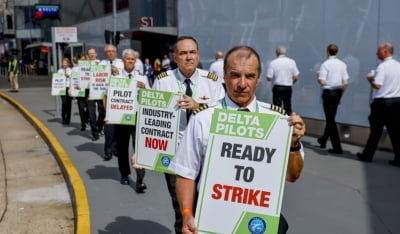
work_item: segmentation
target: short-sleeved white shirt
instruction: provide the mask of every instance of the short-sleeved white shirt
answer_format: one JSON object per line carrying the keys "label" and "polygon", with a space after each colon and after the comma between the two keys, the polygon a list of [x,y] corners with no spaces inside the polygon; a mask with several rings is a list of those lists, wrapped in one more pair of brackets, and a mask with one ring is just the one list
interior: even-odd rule
{"label": "short-sleeved white shirt", "polygon": [[138,58],[137,58],[135,63],[134,66],[134,70],[139,72],[141,74],[145,73],[144,72],[144,66],[142,61]]}
{"label": "short-sleeved white shirt", "polygon": [[[189,78],[191,81],[192,97],[196,102],[201,103],[214,103],[221,99],[225,96],[225,91],[221,83],[217,80],[210,78],[209,72],[201,69],[196,69],[196,72]],[[186,87],[184,80],[187,79],[180,73],[179,69],[176,69],[167,71],[162,75],[158,76],[153,85],[151,89],[178,93],[185,93]],[[185,129],[187,125],[187,121],[185,117],[180,117],[179,132],[178,143],[182,136]],[[186,116],[186,110],[182,108],[181,112],[181,116]]]}
{"label": "short-sleeved white shirt", "polygon": [[113,66],[117,67],[117,68],[120,74],[121,72],[124,68],[124,64],[122,60],[118,58],[117,58],[115,59],[111,62],[109,62],[111,61],[106,59],[101,61],[100,64],[104,65],[108,65],[112,64]]}
{"label": "short-sleeved white shirt", "polygon": [[267,70],[267,76],[268,78],[272,78],[272,81],[273,85],[292,86],[293,84],[293,77],[299,75],[299,71],[297,67],[296,62],[292,59],[283,55],[281,55],[271,61]]}
{"label": "short-sleeved white shirt", "polygon": [[224,83],[224,73],[223,69],[224,63],[224,59],[221,58],[214,62],[210,65],[209,71],[218,75],[220,82]]}
{"label": "short-sleeved white shirt", "polygon": [[342,61],[335,56],[330,56],[328,59],[323,62],[320,68],[318,80],[324,80],[327,82],[326,83],[323,87],[323,89],[333,89],[342,88],[343,86],[343,81],[348,80],[349,76],[347,70],[347,65]]}
{"label": "short-sleeved white shirt", "polygon": [[[212,116],[215,108],[222,108],[222,103],[220,102],[215,107],[204,110],[200,112],[191,118],[176,153],[169,166],[169,170],[174,171],[176,174],[189,179],[195,180],[202,169],[207,149],[210,132]],[[255,99],[247,107],[251,112],[255,112],[258,110],[259,113],[277,113],[271,109],[271,104],[260,102]],[[236,110],[240,107],[230,100],[228,96],[224,99],[226,102],[226,109]],[[301,153],[304,159],[304,152],[301,148]]]}
{"label": "short-sleeved white shirt", "polygon": [[373,98],[389,98],[400,97],[400,63],[391,57],[387,58],[381,63],[377,67],[374,79],[374,84],[381,85],[380,89],[373,89]]}

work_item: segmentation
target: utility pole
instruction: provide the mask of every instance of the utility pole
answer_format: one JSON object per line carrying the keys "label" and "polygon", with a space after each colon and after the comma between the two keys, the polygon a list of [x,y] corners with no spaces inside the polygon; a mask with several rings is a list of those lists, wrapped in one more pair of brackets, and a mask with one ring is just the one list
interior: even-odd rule
{"label": "utility pole", "polygon": [[112,4],[113,4],[113,32],[112,41],[115,46],[117,46],[116,43],[116,39],[117,25],[117,21],[116,17],[117,13],[116,4],[116,0],[113,0]]}

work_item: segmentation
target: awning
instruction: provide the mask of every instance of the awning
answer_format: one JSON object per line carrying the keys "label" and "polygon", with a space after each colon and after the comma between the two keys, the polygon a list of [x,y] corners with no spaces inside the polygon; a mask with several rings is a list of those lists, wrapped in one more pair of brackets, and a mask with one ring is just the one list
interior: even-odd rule
{"label": "awning", "polygon": [[164,36],[177,37],[178,32],[176,27],[141,27],[130,30],[120,32],[124,35],[124,39],[140,40],[146,37],[147,36]]}
{"label": "awning", "polygon": [[29,45],[25,46],[25,49],[40,47],[52,47],[52,44],[49,42],[35,42],[37,43],[27,44]]}

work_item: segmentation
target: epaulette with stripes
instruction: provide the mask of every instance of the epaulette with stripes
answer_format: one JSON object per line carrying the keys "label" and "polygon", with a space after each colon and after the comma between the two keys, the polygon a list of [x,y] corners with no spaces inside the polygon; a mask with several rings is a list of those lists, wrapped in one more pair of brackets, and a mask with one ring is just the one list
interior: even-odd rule
{"label": "epaulette with stripes", "polygon": [[193,111],[193,114],[196,114],[206,109],[208,109],[208,104],[204,103],[200,103],[202,104],[199,104],[199,108]]}
{"label": "epaulette with stripes", "polygon": [[156,78],[159,79],[160,79],[164,78],[168,76],[167,72],[160,72],[162,73],[158,74]]}
{"label": "epaulette with stripes", "polygon": [[218,75],[214,74],[215,73],[208,72],[207,77],[208,78],[213,80],[216,81],[218,80]]}
{"label": "epaulette with stripes", "polygon": [[275,111],[283,115],[287,114],[286,113],[286,112],[282,107],[272,104],[271,105],[271,110]]}

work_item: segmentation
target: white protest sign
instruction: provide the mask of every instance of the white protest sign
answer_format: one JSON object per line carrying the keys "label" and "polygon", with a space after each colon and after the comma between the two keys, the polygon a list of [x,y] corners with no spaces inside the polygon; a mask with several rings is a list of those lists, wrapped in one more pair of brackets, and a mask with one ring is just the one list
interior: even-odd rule
{"label": "white protest sign", "polygon": [[174,174],[168,168],[170,162],[175,154],[177,144],[179,129],[179,122],[181,110],[177,105],[177,100],[181,98],[181,95],[169,92],[146,89],[141,89],[139,92],[138,104],[135,150],[136,148],[136,164],[144,168],[167,173]]}
{"label": "white protest sign", "polygon": [[51,95],[54,96],[65,96],[66,94],[66,77],[61,73],[53,73],[52,76],[52,84]]}
{"label": "white protest sign", "polygon": [[134,77],[130,79],[126,77],[110,77],[108,84],[107,102],[106,111],[106,118],[109,123],[113,124],[134,125],[136,124],[137,86],[137,81]]}
{"label": "white protest sign", "polygon": [[80,87],[84,89],[88,89],[91,77],[90,66],[91,68],[91,61],[89,60],[78,60],[78,67],[80,68],[79,72],[80,80],[81,78],[80,85],[81,85]]}
{"label": "white protest sign", "polygon": [[292,127],[288,125],[287,116],[276,114],[264,114],[260,113],[215,109],[211,125],[209,141],[201,178],[201,182],[195,217],[199,233],[259,233],[276,234],[278,229],[280,213],[285,181],[291,139]]}
{"label": "white protest sign", "polygon": [[99,100],[103,99],[107,85],[108,80],[110,76],[111,69],[111,65],[102,65],[98,64],[100,65],[94,65],[90,66],[91,75],[89,87],[90,92],[89,93],[89,99],[92,100]]}
{"label": "white protest sign", "polygon": [[74,97],[85,97],[85,90],[81,85],[80,68],[78,67],[73,67],[72,70],[70,80],[71,82],[69,91],[71,96]]}

